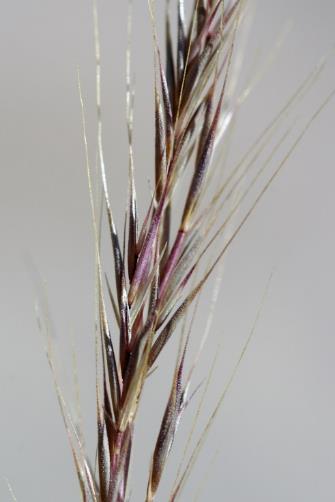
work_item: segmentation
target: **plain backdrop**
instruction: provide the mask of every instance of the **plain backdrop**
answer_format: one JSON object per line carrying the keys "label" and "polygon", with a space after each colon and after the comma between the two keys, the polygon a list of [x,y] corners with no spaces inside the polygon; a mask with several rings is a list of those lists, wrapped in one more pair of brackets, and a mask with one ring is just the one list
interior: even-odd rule
{"label": "plain backdrop", "polygon": [[[94,56],[91,0],[31,0],[2,3],[0,23],[0,228],[1,232],[0,289],[0,501],[12,500],[4,478],[8,478],[19,502],[52,502],[80,500],[71,456],[35,315],[34,303],[44,281],[48,298],[59,376],[71,411],[74,407],[72,345],[76,354],[88,452],[94,458],[95,427],[93,326],[94,322],[94,250],[85,167],[76,71],[80,68],[87,115],[91,158],[94,162],[95,135],[94,94]],[[199,496],[198,500],[241,502],[329,502],[335,500],[334,293],[335,276],[334,201],[334,123],[335,103],[333,99],[306,135],[230,250],[209,343],[195,380],[203,380],[220,339],[221,353],[203,413],[202,425],[218,398],[253,322],[270,271],[275,271],[254,339],[244,359],[182,498],[185,502]],[[326,69],[287,123],[308,119],[335,85],[334,34],[335,9],[333,0],[294,0],[290,1],[256,0],[252,3],[253,18],[244,34],[245,50],[240,89],[270,56],[279,39],[281,46],[237,117],[231,148],[231,159],[239,158],[266,124],[323,56],[328,55]],[[103,64],[104,139],[113,203],[121,226],[126,193],[127,151],[125,129],[125,59],[127,16],[127,2],[100,0],[99,5]],[[142,215],[150,193],[150,179],[153,162],[153,53],[147,1],[137,0],[134,4],[133,65],[136,87],[135,126],[136,175]],[[150,454],[168,385],[164,370],[148,383],[140,413],[133,471],[133,501],[142,501]],[[180,429],[158,500],[164,502],[173,480],[187,433],[187,419]],[[195,331],[201,335],[210,289],[206,293]],[[173,343],[161,365],[169,372],[175,347]],[[162,31],[163,0],[157,0],[159,27]]]}

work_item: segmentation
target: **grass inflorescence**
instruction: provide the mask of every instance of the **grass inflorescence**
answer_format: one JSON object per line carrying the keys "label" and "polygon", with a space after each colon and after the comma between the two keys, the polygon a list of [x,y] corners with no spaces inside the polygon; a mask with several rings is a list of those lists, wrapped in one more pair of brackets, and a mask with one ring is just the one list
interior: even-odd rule
{"label": "grass inflorescence", "polygon": [[[196,0],[186,21],[183,0],[177,0],[176,41],[172,36],[168,1],[164,55],[159,45],[153,2],[148,1],[152,25],[155,67],[154,99],[155,109],[155,151],[153,195],[142,222],[138,217],[133,144],[133,92],[130,75],[130,48],[127,54],[127,128],[129,148],[129,178],[128,197],[123,236],[117,231],[108,188],[102,140],[101,97],[100,87],[101,69],[97,11],[94,8],[97,73],[98,159],[100,178],[96,189],[89,161],[83,98],[79,81],[88,177],[95,236],[97,316],[97,453],[95,466],[87,460],[81,437],[71,419],[57,384],[57,391],[72,450],[83,501],[124,502],[129,495],[131,457],[136,434],[135,427],[138,408],[148,375],[152,375],[171,337],[180,337],[170,390],[148,468],[146,502],[155,500],[176,435],[179,423],[193,394],[189,392],[193,373],[208,334],[207,330],[189,370],[185,373],[185,359],[194,329],[185,329],[185,320],[191,306],[199,300],[200,293],[263,195],[277,175],[309,126],[330,98],[318,109],[257,192],[250,205],[237,223],[231,226],[242,204],[252,189],[258,185],[269,164],[288,137],[290,129],[286,130],[248,181],[241,183],[266,150],[273,133],[287,114],[289,108],[300,99],[316,78],[322,65],[315,68],[258,138],[252,147],[235,167],[223,176],[220,161],[220,149],[225,146],[226,135],[240,101],[231,99],[228,91],[237,31],[244,7],[243,0]],[[230,379],[185,465],[180,467],[168,500],[177,500],[213,420],[232,380]],[[101,256],[101,213],[95,199],[100,187],[102,195],[102,206],[106,214],[113,255],[113,281],[109,280]],[[175,202],[178,186],[187,183],[187,189],[182,191],[182,211]],[[251,333],[243,349],[235,371],[250,341]],[[225,241],[218,252],[215,247],[222,237]],[[177,230],[171,222],[177,222]]]}

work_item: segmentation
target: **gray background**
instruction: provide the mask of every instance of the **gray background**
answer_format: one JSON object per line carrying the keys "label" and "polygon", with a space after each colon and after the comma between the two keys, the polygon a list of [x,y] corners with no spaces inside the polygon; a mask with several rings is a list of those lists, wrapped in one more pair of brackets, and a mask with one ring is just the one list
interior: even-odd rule
{"label": "gray background", "polygon": [[[83,412],[91,456],[94,443],[94,368],[93,345],[94,295],[94,254],[82,141],[76,70],[80,66],[88,115],[91,155],[94,160],[94,63],[91,2],[74,0],[3,2],[0,24],[1,91],[0,95],[1,161],[0,194],[1,262],[0,318],[1,336],[0,367],[0,475],[9,479],[19,501],[79,501],[79,496],[71,458],[34,313],[36,291],[32,260],[45,281],[53,325],[60,379],[71,408],[74,401],[71,368],[71,337],[74,341],[78,357]],[[334,304],[334,114],[334,99],[310,130],[232,248],[227,261],[226,273],[208,348],[197,375],[198,382],[206,372],[219,338],[223,337],[222,354],[204,410],[205,417],[221,391],[252,323],[270,270],[277,268],[254,340],[246,356],[182,499],[191,501],[204,474],[206,480],[198,499],[235,502],[330,501],[335,500]],[[256,0],[245,56],[246,71],[241,74],[242,83],[255,62],[265,59],[289,18],[294,21],[280,51],[238,116],[231,154],[237,159],[321,57],[334,47],[334,3],[330,0],[296,0],[283,2]],[[106,157],[112,173],[110,179],[114,205],[122,212],[125,194],[126,145],[124,113],[126,21],[126,5],[106,0],[99,2],[101,23]],[[146,1],[135,1],[134,58],[137,94],[135,122],[138,187],[144,201],[149,197],[148,177],[152,163],[152,45]],[[167,380],[158,375],[156,383],[149,382],[139,420],[140,440],[134,466],[134,500],[141,500],[149,461],[147,449],[157,430],[157,419]],[[330,56],[326,69],[295,115],[308,118],[335,85],[334,56]],[[158,500],[165,500],[181,447],[177,446]],[[0,481],[0,501],[10,500],[5,481]],[[181,429],[179,439],[186,438],[187,422]],[[196,330],[201,331],[204,322],[200,315]]]}

